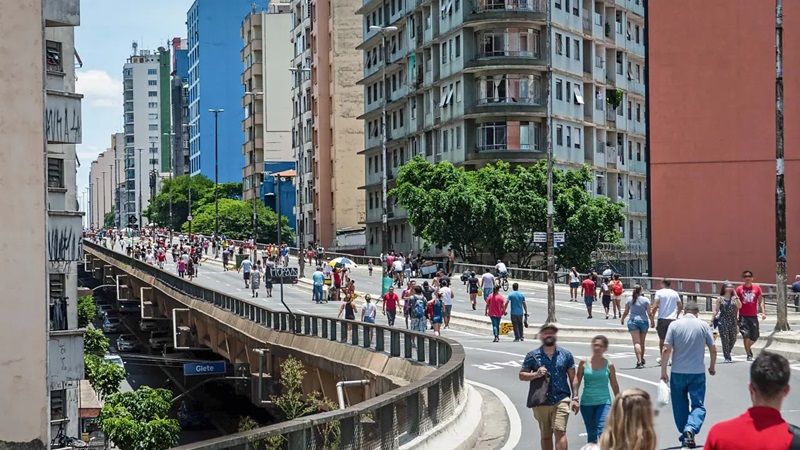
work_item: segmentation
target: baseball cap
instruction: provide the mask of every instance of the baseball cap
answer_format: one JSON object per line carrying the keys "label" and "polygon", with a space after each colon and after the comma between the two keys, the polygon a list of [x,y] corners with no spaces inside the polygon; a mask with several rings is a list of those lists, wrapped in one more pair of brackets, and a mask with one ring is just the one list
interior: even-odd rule
{"label": "baseball cap", "polygon": [[543,332],[548,330],[552,330],[553,331],[558,332],[558,328],[555,323],[546,323],[541,326],[539,332]]}

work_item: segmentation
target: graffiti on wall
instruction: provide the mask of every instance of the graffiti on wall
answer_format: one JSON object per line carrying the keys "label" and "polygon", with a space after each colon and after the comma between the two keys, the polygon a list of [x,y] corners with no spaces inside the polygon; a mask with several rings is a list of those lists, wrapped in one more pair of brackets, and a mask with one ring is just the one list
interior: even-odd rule
{"label": "graffiti on wall", "polygon": [[62,262],[77,261],[82,259],[82,239],[81,234],[71,227],[54,227],[48,231],[48,260],[52,262]]}
{"label": "graffiti on wall", "polygon": [[81,104],[79,99],[49,95],[47,101],[47,106],[45,114],[46,136],[48,143],[81,144],[82,134]]}

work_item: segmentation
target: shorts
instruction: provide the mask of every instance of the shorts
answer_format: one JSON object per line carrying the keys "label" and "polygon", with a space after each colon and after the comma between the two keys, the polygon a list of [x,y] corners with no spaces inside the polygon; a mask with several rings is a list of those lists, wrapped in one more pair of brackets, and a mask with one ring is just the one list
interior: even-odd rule
{"label": "shorts", "polygon": [[483,290],[483,297],[485,300],[489,298],[487,297],[492,294],[493,290],[493,287],[484,287]]}
{"label": "shorts", "polygon": [[451,317],[452,305],[444,305],[443,317]]}
{"label": "shorts", "polygon": [[476,287],[469,287],[469,294],[473,295],[478,293],[478,288]]}
{"label": "shorts", "polygon": [[579,286],[580,288],[580,283],[578,282],[572,282],[569,284],[570,288],[577,289]]}
{"label": "shorts", "polygon": [[757,316],[739,316],[739,326],[741,335],[744,339],[748,339],[752,342],[757,341],[760,336],[759,324]]}
{"label": "shorts", "polygon": [[591,307],[594,301],[594,297],[592,296],[584,296],[584,300],[585,304],[587,307]]}
{"label": "shorts", "polygon": [[243,275],[244,280],[249,280],[250,278],[250,272],[244,272]]}
{"label": "shorts", "polygon": [[439,315],[434,315],[431,319],[431,323],[434,324],[439,324],[443,323],[443,317]]}
{"label": "shorts", "polygon": [[365,316],[363,319],[364,322],[374,324],[375,322],[375,318],[371,316]]}
{"label": "shorts", "polygon": [[610,306],[611,302],[611,296],[609,295],[603,295],[602,298],[602,303],[604,307],[604,308],[608,308]]}
{"label": "shorts", "polygon": [[627,324],[627,328],[629,332],[638,331],[641,333],[646,333],[649,328],[649,322],[645,320],[641,321],[642,320],[629,320]]}
{"label": "shorts", "polygon": [[666,336],[669,325],[675,320],[673,319],[658,319],[656,324],[656,328],[658,336],[660,340],[664,340]]}
{"label": "shorts", "polygon": [[566,432],[567,424],[570,413],[570,398],[565,398],[554,405],[548,406],[540,406],[532,408],[534,417],[539,425],[541,439],[551,439],[554,431]]}

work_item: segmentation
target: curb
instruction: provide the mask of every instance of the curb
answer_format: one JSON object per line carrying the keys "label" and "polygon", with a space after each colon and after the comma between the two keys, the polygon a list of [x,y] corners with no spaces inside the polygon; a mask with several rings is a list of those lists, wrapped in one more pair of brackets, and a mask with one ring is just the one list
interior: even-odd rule
{"label": "curb", "polygon": [[439,424],[423,435],[418,436],[411,440],[399,446],[400,450],[416,449],[427,450],[442,450],[446,449],[463,450],[474,448],[482,431],[483,414],[481,408],[483,401],[482,397],[475,388],[465,382],[464,387],[466,400],[456,409],[450,420]]}

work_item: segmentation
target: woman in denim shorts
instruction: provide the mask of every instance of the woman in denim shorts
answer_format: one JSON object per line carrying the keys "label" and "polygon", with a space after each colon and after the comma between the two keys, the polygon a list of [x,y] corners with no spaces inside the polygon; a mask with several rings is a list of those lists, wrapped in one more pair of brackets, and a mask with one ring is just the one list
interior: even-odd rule
{"label": "woman in denim shorts", "polygon": [[633,290],[632,296],[627,299],[625,306],[625,310],[621,318],[621,324],[625,325],[625,321],[630,313],[630,318],[627,323],[627,327],[631,335],[637,360],[636,368],[640,369],[645,367],[645,361],[644,356],[646,335],[649,327],[650,305],[650,300],[646,297],[642,295],[642,286],[636,285]]}

